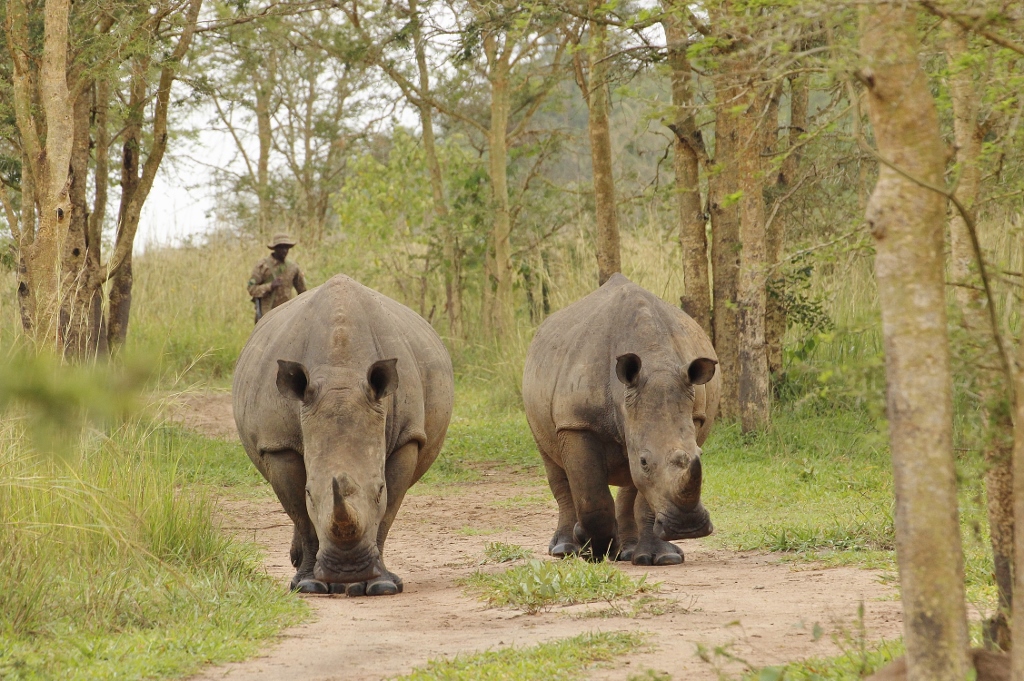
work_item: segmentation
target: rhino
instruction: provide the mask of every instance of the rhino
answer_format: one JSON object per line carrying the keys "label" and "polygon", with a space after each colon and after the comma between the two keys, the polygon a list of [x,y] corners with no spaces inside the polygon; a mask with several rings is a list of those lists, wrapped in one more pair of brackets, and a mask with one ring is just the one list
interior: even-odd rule
{"label": "rhino", "polygon": [[[711,429],[720,401],[721,381],[716,354],[707,335],[692,318],[617,273],[600,288],[547,318],[540,326],[527,352],[521,388],[527,419],[545,466],[549,486],[559,506],[558,523],[548,551],[556,557],[585,553],[596,559],[607,555],[639,565],[667,565],[683,563],[683,551],[670,541],[705,536],[714,531],[710,517],[700,500],[702,480],[701,448]],[[620,488],[614,501],[608,485]]]}
{"label": "rhino", "polygon": [[232,389],[234,415],[240,439],[251,461],[271,485],[295,527],[289,556],[296,571],[290,587],[298,592],[377,596],[403,592],[403,579],[386,568],[383,557],[386,538],[407,490],[429,469],[442,447],[452,412],[454,387],[452,364],[445,346],[428,322],[407,307],[341,274],[267,313],[257,325],[237,360]]}

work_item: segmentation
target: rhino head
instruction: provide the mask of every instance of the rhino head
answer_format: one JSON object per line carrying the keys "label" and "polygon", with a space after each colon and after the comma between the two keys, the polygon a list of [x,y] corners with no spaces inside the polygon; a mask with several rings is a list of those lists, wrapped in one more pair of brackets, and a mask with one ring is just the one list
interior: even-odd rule
{"label": "rhino head", "polygon": [[325,583],[348,583],[365,581],[379,576],[378,528],[387,507],[387,491],[385,481],[385,446],[386,400],[398,386],[397,359],[385,359],[373,363],[363,375],[349,368],[321,366],[311,370],[300,363],[278,360],[277,388],[284,397],[298,401],[304,448],[306,506],[319,542],[314,571],[314,578]]}
{"label": "rhino head", "polygon": [[646,370],[638,354],[628,353],[616,358],[616,376],[624,386],[624,410],[626,446],[632,480],[655,514],[654,531],[657,537],[663,540],[703,537],[711,533],[713,529],[708,512],[700,502],[702,479],[701,450],[697,443],[694,419],[695,386],[702,385],[714,378],[717,360],[701,357],[692,360],[688,366],[670,365]]}

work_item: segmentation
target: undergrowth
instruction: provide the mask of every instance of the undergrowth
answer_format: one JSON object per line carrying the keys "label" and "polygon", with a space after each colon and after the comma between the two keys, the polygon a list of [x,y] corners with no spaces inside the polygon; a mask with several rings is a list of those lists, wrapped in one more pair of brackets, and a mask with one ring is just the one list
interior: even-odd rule
{"label": "undergrowth", "polygon": [[597,665],[607,665],[617,658],[635,651],[644,645],[644,635],[628,632],[590,633],[522,648],[512,647],[444,660],[432,660],[424,667],[403,676],[395,677],[395,681],[530,681],[537,679],[584,679],[588,677],[587,671]]}
{"label": "undergrowth", "polygon": [[498,573],[477,572],[461,581],[470,591],[492,606],[517,608],[532,615],[555,605],[568,605],[603,601],[610,602],[640,594],[656,592],[660,585],[648,583],[646,575],[636,579],[630,577],[609,562],[589,562],[580,558],[569,558],[562,560],[533,560]]}
{"label": "undergrowth", "polygon": [[[238,542],[223,534],[212,519],[214,499],[204,487],[186,483],[200,474],[192,467],[217,449],[204,439],[128,417],[119,421],[76,420],[83,409],[79,399],[92,400],[94,390],[66,391],[55,399],[63,404],[48,415],[29,417],[36,410],[28,394],[45,395],[44,383],[29,391],[5,391],[16,403],[0,414],[0,605],[0,679],[137,679],[188,674],[204,663],[241,659],[256,652],[261,641],[301,619],[306,607],[265,573],[256,546]],[[57,440],[35,436],[36,430],[54,430],[53,420],[62,419],[78,424]],[[221,469],[225,480],[244,479],[243,467],[232,464]],[[74,369],[53,367],[70,375],[68,386],[76,385]]]}

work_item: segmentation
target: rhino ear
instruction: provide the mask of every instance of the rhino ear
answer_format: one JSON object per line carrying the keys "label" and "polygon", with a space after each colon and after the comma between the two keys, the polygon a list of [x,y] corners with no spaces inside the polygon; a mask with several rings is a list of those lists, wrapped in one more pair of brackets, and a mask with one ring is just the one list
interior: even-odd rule
{"label": "rhino ear", "polygon": [[304,401],[309,381],[307,370],[302,363],[278,359],[278,372],[276,382],[277,387],[282,396],[286,398]]}
{"label": "rhino ear", "polygon": [[397,358],[376,361],[369,369],[367,373],[367,381],[373,398],[379,401],[384,399],[395,391],[398,386]]}
{"label": "rhino ear", "polygon": [[631,387],[635,387],[636,381],[642,366],[641,360],[639,356],[633,353],[627,353],[616,357],[616,377],[625,385]]}
{"label": "rhino ear", "polygon": [[692,361],[688,367],[687,372],[691,385],[703,385],[712,379],[715,374],[717,362],[719,361],[701,357]]}

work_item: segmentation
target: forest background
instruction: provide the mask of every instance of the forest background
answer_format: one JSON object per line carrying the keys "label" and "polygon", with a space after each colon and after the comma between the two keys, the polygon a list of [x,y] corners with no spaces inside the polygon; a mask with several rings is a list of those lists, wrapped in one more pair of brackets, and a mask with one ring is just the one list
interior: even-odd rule
{"label": "forest background", "polygon": [[[751,434],[770,428],[773,414],[859,411],[892,439],[898,468],[899,426],[886,411],[883,344],[898,358],[900,328],[881,317],[917,324],[913,294],[940,262],[943,290],[937,332],[909,352],[945,377],[951,406],[948,443],[931,446],[951,476],[954,420],[957,452],[984,460],[997,605],[986,632],[990,643],[1008,648],[1014,560],[1012,455],[1014,432],[1024,244],[1021,215],[1024,15],[1010,2],[726,2],[649,4],[529,2],[265,2],[12,0],[4,5],[0,86],[0,266],[8,295],[0,299],[0,335],[6,348],[51,347],[70,362],[115,354],[144,358],[159,382],[182,376],[225,380],[253,324],[243,282],[271,233],[289,231],[301,241],[293,253],[314,285],[341,271],[419,311],[446,339],[460,375],[487,381],[496,406],[516,408],[520,367],[533,330],[548,314],[588,293],[617,270],[691,314],[713,337],[725,380],[723,416]],[[205,236],[192,244],[134,253],[141,214],[161,166],[179,154],[202,164],[210,130],[235,147],[233,163],[209,169],[217,204]],[[887,238],[887,220],[901,211],[908,241]],[[942,204],[925,206],[913,197],[915,188]],[[955,359],[934,357],[935,338]],[[937,243],[939,261],[918,262]],[[896,91],[884,91],[885,77],[895,72]],[[890,255],[899,265],[871,270]],[[921,107],[908,118],[899,103]]]}

